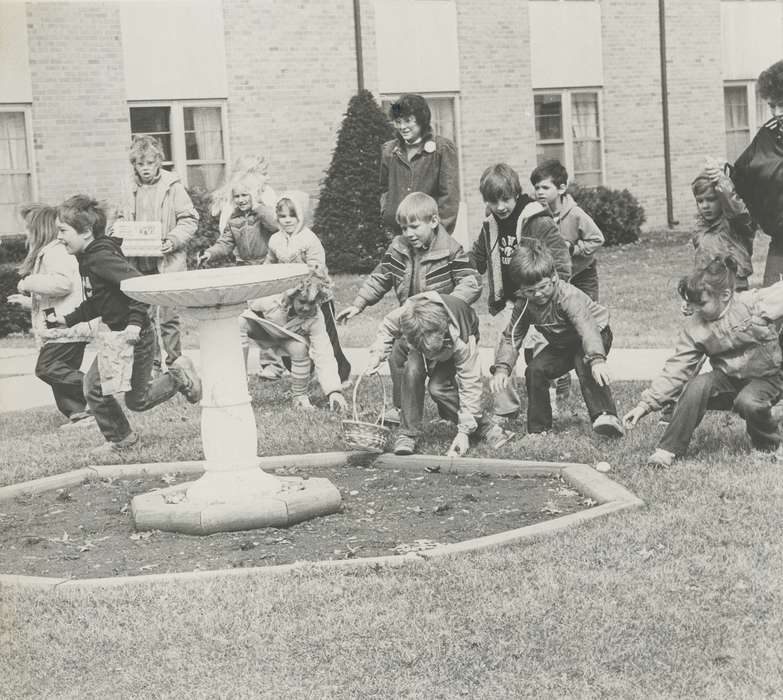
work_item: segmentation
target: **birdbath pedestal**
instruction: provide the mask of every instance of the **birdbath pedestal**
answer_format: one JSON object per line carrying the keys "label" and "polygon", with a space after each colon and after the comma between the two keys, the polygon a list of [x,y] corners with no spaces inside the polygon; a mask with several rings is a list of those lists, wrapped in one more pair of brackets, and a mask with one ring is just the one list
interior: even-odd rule
{"label": "birdbath pedestal", "polygon": [[338,510],[341,503],[340,491],[324,478],[277,477],[260,469],[257,453],[257,428],[249,394],[239,331],[238,315],[246,308],[247,300],[284,291],[306,277],[309,268],[301,264],[224,268],[137,277],[122,282],[122,292],[145,303],[174,307],[197,319],[201,360],[200,367],[203,389],[201,405],[201,434],[206,473],[197,480],[133,497],[131,507],[136,529],[156,529],[194,534],[284,526]]}

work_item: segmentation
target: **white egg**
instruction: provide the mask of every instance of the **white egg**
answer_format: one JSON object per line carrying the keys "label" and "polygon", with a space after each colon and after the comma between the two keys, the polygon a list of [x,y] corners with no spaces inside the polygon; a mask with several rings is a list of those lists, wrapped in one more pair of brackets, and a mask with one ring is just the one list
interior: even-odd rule
{"label": "white egg", "polygon": [[610,471],[611,468],[609,463],[604,461],[602,461],[595,464],[595,469],[599,472],[605,473],[606,472]]}

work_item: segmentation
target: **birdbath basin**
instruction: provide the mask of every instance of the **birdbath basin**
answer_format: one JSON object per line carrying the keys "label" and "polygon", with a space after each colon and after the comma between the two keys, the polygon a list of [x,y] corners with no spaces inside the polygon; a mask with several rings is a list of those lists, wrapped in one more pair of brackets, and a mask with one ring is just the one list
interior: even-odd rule
{"label": "birdbath basin", "polygon": [[151,304],[174,307],[197,319],[201,361],[200,370],[203,387],[201,406],[201,435],[206,471],[197,481],[133,497],[132,512],[137,529],[157,529],[195,534],[207,534],[220,531],[286,526],[315,516],[336,512],[342,503],[339,492],[327,479],[280,478],[261,470],[257,453],[257,429],[250,399],[240,338],[238,318],[248,300],[281,292],[295,285],[308,275],[308,267],[302,263],[221,268],[136,277],[122,281],[121,289],[129,297]]}

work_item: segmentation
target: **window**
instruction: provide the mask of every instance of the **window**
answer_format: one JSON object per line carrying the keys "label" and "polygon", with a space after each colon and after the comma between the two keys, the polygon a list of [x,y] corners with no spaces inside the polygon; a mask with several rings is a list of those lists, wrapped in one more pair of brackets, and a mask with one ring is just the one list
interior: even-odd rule
{"label": "window", "polygon": [[593,187],[603,183],[603,154],[600,121],[600,93],[596,91],[567,90],[555,92],[543,92],[534,94],[534,113],[536,136],[536,153],[538,162],[553,158],[561,161],[571,175],[572,180],[582,186]]}
{"label": "window", "polygon": [[[458,146],[458,134],[456,108],[456,97],[452,95],[431,95],[423,94],[431,110],[431,122],[434,133],[449,139]],[[382,108],[387,115],[390,113],[391,105],[400,95],[390,96],[382,96]]]}
{"label": "window", "polygon": [[224,112],[222,103],[204,102],[153,103],[130,106],[130,119],[132,136],[147,134],[157,137],[161,142],[164,152],[163,167],[169,170],[175,169],[187,187],[200,187],[210,191],[217,189],[224,181],[226,160]]}
{"label": "window", "polygon": [[755,133],[769,118],[771,114],[767,105],[757,94],[755,81],[731,83],[724,85],[724,104],[726,143],[726,157],[731,163],[739,156],[750,142]]}
{"label": "window", "polygon": [[27,128],[30,122],[29,108],[1,106],[0,111],[0,235],[17,234],[23,232],[23,226],[18,217],[18,206],[33,199],[33,178],[31,156],[31,138]]}

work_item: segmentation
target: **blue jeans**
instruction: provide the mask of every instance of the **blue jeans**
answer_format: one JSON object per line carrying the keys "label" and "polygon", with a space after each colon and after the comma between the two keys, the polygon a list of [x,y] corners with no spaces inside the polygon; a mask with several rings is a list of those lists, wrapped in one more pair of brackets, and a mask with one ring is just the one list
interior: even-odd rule
{"label": "blue jeans", "polygon": [[[128,409],[138,412],[148,410],[172,397],[178,390],[178,385],[170,373],[161,374],[155,380],[150,381],[155,358],[156,340],[152,325],[148,324],[141,332],[138,342],[135,347],[130,391],[125,393],[125,403]],[[84,378],[84,395],[102,433],[107,441],[120,442],[132,432],[129,423],[119,403],[113,395],[103,396],[97,358],[96,357]]]}

